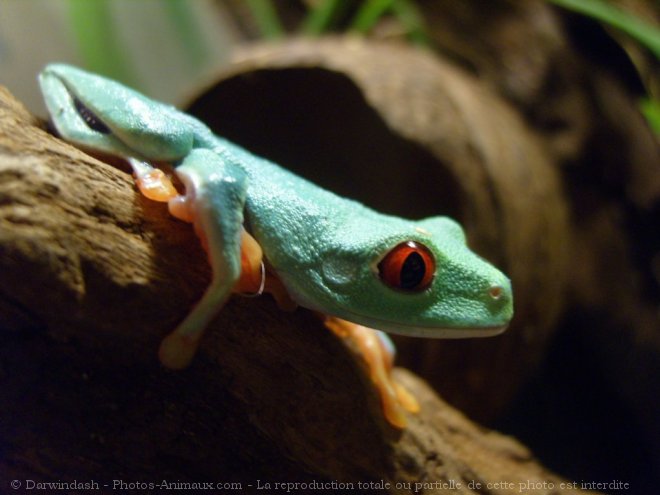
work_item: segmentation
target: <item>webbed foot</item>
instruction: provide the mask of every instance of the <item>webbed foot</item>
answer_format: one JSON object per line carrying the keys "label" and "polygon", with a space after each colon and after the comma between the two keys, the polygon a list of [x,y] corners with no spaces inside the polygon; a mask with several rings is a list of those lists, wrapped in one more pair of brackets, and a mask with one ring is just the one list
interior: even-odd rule
{"label": "webbed foot", "polygon": [[171,180],[161,169],[153,167],[149,164],[133,158],[129,158],[128,160],[133,170],[137,186],[142,194],[149,199],[160,202],[168,202],[179,195]]}
{"label": "webbed foot", "polygon": [[416,398],[392,377],[392,371],[394,355],[394,349],[393,345],[387,336],[379,331],[372,329],[334,317],[325,317],[324,324],[337,335],[349,341],[350,345],[356,349],[364,359],[369,371],[370,377],[380,396],[384,414],[389,423],[398,428],[404,428],[407,424],[406,412],[417,413],[420,408]]}

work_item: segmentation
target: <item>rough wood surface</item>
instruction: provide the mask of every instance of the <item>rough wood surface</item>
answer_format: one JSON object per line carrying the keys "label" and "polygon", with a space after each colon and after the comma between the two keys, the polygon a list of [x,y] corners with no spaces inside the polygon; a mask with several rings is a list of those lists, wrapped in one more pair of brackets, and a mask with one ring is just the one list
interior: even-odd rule
{"label": "rough wood surface", "polygon": [[[359,361],[307,311],[283,314],[269,298],[232,300],[213,324],[191,369],[176,374],[159,368],[155,352],[160,337],[184,315],[210,279],[205,259],[189,227],[170,218],[162,205],[147,202],[136,193],[129,175],[97,160],[45,133],[6,91],[0,95],[0,367],[0,479],[61,480],[89,478],[102,482],[176,480],[257,483],[256,479],[276,481],[349,480],[390,481],[390,492],[410,493],[413,488],[396,490],[395,483],[444,480],[463,484],[460,493],[513,493],[521,484],[536,483],[541,488],[528,493],[573,493],[577,490],[561,487],[562,481],[535,462],[529,451],[511,438],[479,428],[436,396],[422,381],[401,369],[397,375],[421,400],[422,412],[411,420],[410,428],[400,433],[384,423],[375,394],[367,382]],[[510,491],[485,485],[504,481],[514,483]]]}

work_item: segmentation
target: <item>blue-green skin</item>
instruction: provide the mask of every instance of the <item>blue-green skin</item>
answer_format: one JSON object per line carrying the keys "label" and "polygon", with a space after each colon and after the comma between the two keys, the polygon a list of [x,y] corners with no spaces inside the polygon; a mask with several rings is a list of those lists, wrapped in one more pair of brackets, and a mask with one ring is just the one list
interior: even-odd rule
{"label": "blue-green skin", "polygon": [[[240,273],[240,228],[243,222],[262,247],[265,257],[294,300],[302,306],[386,332],[427,337],[462,337],[494,335],[505,329],[513,314],[511,286],[506,276],[468,249],[462,227],[445,216],[412,221],[381,214],[355,201],[340,197],[213,134],[204,124],[172,107],[152,100],[118,83],[70,66],[53,64],[40,73],[40,84],[54,124],[64,138],[89,148],[148,161],[171,161],[187,187],[195,191],[198,209],[203,212],[201,224],[207,234],[215,280],[205,296],[208,300],[206,309],[195,309],[181,326],[193,332],[206,324],[229,294]],[[420,292],[405,292],[388,287],[378,275],[377,265],[393,247],[404,241],[415,241],[426,246],[435,257],[437,269],[430,287]],[[112,134],[103,134],[92,129],[82,120],[73,103],[73,95],[106,125]]]}

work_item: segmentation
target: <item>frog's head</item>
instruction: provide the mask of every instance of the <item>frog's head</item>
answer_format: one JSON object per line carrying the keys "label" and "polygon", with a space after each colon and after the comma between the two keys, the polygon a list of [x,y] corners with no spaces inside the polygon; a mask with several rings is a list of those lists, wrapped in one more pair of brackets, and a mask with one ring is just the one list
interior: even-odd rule
{"label": "frog's head", "polygon": [[192,147],[195,135],[195,121],[176,111],[170,106],[156,102],[116,82],[71,66],[60,64],[49,64],[39,75],[39,83],[54,126],[62,137],[85,148],[104,151],[112,155],[129,156],[149,160],[174,161],[188,154]]}
{"label": "frog's head", "polygon": [[445,338],[495,335],[505,330],[513,314],[513,301],[510,281],[504,274],[475,254],[467,247],[464,233],[459,224],[446,217],[435,217],[416,222],[383,216],[366,223],[357,216],[342,224],[332,236],[341,242],[327,242],[321,257],[320,267],[314,272],[315,287],[306,286],[322,302],[321,307],[332,314],[363,325],[390,332],[417,336]]}

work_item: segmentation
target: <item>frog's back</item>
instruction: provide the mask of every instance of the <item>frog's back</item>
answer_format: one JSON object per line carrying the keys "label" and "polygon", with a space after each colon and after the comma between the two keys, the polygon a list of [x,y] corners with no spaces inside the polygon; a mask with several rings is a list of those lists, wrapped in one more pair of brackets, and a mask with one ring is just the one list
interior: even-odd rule
{"label": "frog's back", "polygon": [[327,241],[337,227],[341,225],[350,217],[356,215],[367,217],[378,214],[358,202],[334,194],[266,159],[256,156],[237,145],[217,137],[216,152],[232,160],[244,169],[248,177],[248,188],[246,204],[246,218],[248,226],[260,242],[266,244],[278,244],[304,239],[311,243]]}
{"label": "frog's back", "polygon": [[260,212],[272,214],[276,211],[299,210],[304,207],[310,214],[317,212],[322,216],[329,214],[338,215],[359,209],[369,210],[359,203],[339,196],[320,187],[315,184],[268,160],[257,156],[237,145],[223,139],[217,138],[219,146],[215,149],[218,153],[229,157],[244,169],[249,179],[247,206],[255,213]]}

